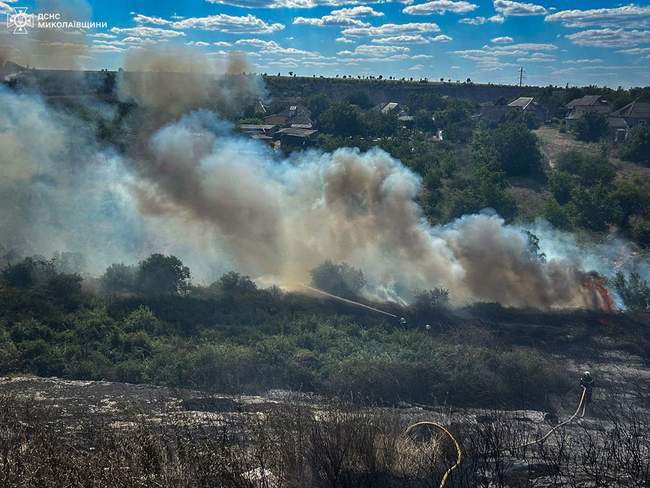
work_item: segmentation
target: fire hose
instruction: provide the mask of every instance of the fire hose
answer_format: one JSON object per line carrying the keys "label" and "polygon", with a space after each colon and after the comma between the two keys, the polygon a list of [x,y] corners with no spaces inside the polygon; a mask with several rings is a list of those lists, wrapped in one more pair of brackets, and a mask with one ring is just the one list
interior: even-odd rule
{"label": "fire hose", "polygon": [[[455,463],[446,470],[439,485],[439,488],[444,488],[451,473],[458,468],[462,461],[462,451],[459,443],[450,431],[440,424],[432,421],[422,421],[410,425],[405,431],[405,435],[416,429],[423,426],[433,427],[443,432],[446,436],[450,438],[454,445],[457,455]],[[584,417],[584,410],[583,408],[587,391],[586,387],[582,386],[583,391],[576,411],[571,417],[555,426],[547,432],[544,436],[529,442],[523,444],[500,449],[488,452],[480,453],[485,455],[489,454],[492,455],[502,451],[510,451],[527,447],[540,443],[547,439],[554,431],[572,422],[578,415],[582,408]]]}
{"label": "fire hose", "polygon": [[[405,431],[405,435],[420,427],[426,426],[435,428],[443,432],[452,442],[456,450],[456,462],[446,470],[439,485],[439,488],[444,488],[451,473],[458,468],[462,461],[462,451],[459,443],[450,431],[442,425],[436,422],[430,421],[422,421],[410,425]],[[502,451],[510,451],[527,447],[540,443],[547,439],[554,431],[572,422],[578,415],[581,409],[583,409],[587,391],[586,387],[581,385],[583,390],[581,396],[576,412],[565,421],[558,424],[548,431],[544,436],[529,442],[523,444],[500,449],[489,452],[483,452],[482,455],[493,455]],[[302,284],[303,287],[317,293],[349,304],[357,306],[389,316],[399,318],[395,315],[390,313],[352,300],[337,296],[314,287]]]}
{"label": "fire hose", "polygon": [[341,297],[332,294],[314,287],[303,284],[301,286],[309,290],[328,297],[353,305],[360,307],[379,313],[395,318],[398,318],[398,316],[394,314],[376,308],[365,304],[348,299]]}

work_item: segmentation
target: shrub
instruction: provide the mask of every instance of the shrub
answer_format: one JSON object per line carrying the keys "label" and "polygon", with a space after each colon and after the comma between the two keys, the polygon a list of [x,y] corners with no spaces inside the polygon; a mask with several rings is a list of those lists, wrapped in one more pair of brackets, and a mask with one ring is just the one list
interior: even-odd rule
{"label": "shrub", "polygon": [[592,113],[587,113],[575,123],[574,132],[577,139],[586,142],[595,142],[599,140],[607,134],[608,126],[606,117],[600,114]]}
{"label": "shrub", "polygon": [[631,130],[626,141],[621,150],[621,157],[625,159],[646,165],[650,165],[650,125],[644,124],[636,127]]}
{"label": "shrub", "polygon": [[341,297],[352,298],[357,297],[366,283],[365,279],[361,270],[356,269],[346,263],[335,264],[328,260],[312,270],[311,271],[311,280],[312,286]]}

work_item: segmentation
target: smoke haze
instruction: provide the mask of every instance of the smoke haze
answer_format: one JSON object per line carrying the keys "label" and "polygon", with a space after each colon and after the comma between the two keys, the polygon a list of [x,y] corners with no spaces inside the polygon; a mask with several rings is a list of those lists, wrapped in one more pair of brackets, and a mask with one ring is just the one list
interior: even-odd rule
{"label": "smoke haze", "polygon": [[[135,101],[150,123],[136,130],[124,152],[97,142],[91,129],[77,118],[50,107],[37,96],[0,91],[0,201],[0,244],[27,254],[71,251],[84,253],[93,273],[100,273],[112,262],[135,262],[153,252],[175,253],[192,268],[196,280],[211,281],[221,272],[234,268],[264,283],[296,288],[309,280],[309,271],[326,260],[344,261],[365,271],[369,297],[408,302],[418,290],[447,287],[455,304],[493,300],[511,306],[547,309],[561,307],[599,307],[599,295],[587,285],[590,271],[609,259],[611,246],[585,248],[541,222],[530,228],[539,234],[546,261],[530,252],[525,228],[507,225],[499,216],[488,213],[463,217],[447,225],[432,227],[425,220],[416,200],[421,188],[421,178],[379,148],[364,153],[347,147],[328,154],[312,150],[284,160],[264,145],[235,133],[216,111],[232,109],[232,103],[264,94],[257,80],[247,83],[214,83],[245,71],[242,58],[236,57],[221,71],[202,65],[200,58],[168,51],[136,51],[127,58],[119,95]],[[97,117],[114,117],[114,111],[98,105]],[[180,55],[184,62],[170,67]]]}

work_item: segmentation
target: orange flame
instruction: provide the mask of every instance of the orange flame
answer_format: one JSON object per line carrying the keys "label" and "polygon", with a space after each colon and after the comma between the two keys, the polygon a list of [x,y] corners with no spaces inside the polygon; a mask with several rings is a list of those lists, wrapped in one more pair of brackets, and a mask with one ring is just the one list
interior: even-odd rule
{"label": "orange flame", "polygon": [[605,280],[598,274],[594,273],[589,275],[584,284],[586,288],[592,290],[598,298],[598,305],[601,311],[608,313],[616,312],[617,308],[605,284]]}

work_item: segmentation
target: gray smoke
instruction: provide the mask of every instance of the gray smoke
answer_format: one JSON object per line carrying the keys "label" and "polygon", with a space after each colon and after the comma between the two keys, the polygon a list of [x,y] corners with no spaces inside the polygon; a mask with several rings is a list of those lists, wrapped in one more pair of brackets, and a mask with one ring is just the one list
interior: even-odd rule
{"label": "gray smoke", "polygon": [[[232,94],[230,84],[203,85],[203,74],[190,68],[181,73],[199,81],[174,105],[161,103],[175,88],[156,86],[165,76],[147,79],[146,90],[125,79],[130,95],[159,123],[138,134],[132,147],[121,153],[98,144],[86,123],[50,108],[37,97],[0,91],[0,202],[0,245],[49,256],[57,251],[81,252],[97,274],[112,262],[134,262],[152,252],[174,253],[186,262],[200,281],[214,279],[214,274],[233,267],[266,284],[273,283],[292,289],[309,280],[309,270],[326,260],[344,261],[363,270],[368,280],[367,295],[377,298],[408,302],[416,291],[437,287],[448,288],[456,304],[495,300],[505,305],[546,309],[562,307],[597,308],[599,296],[588,284],[591,270],[607,260],[612,246],[582,246],[541,223],[536,230],[549,259],[543,260],[530,252],[525,228],[505,224],[500,217],[490,214],[469,215],[444,226],[430,227],[416,201],[421,188],[421,178],[379,148],[364,153],[347,147],[328,154],[312,150],[284,160],[264,145],[235,133],[215,112],[197,108],[209,103],[205,93],[217,92],[222,99]],[[253,96],[252,85],[238,90]]]}

